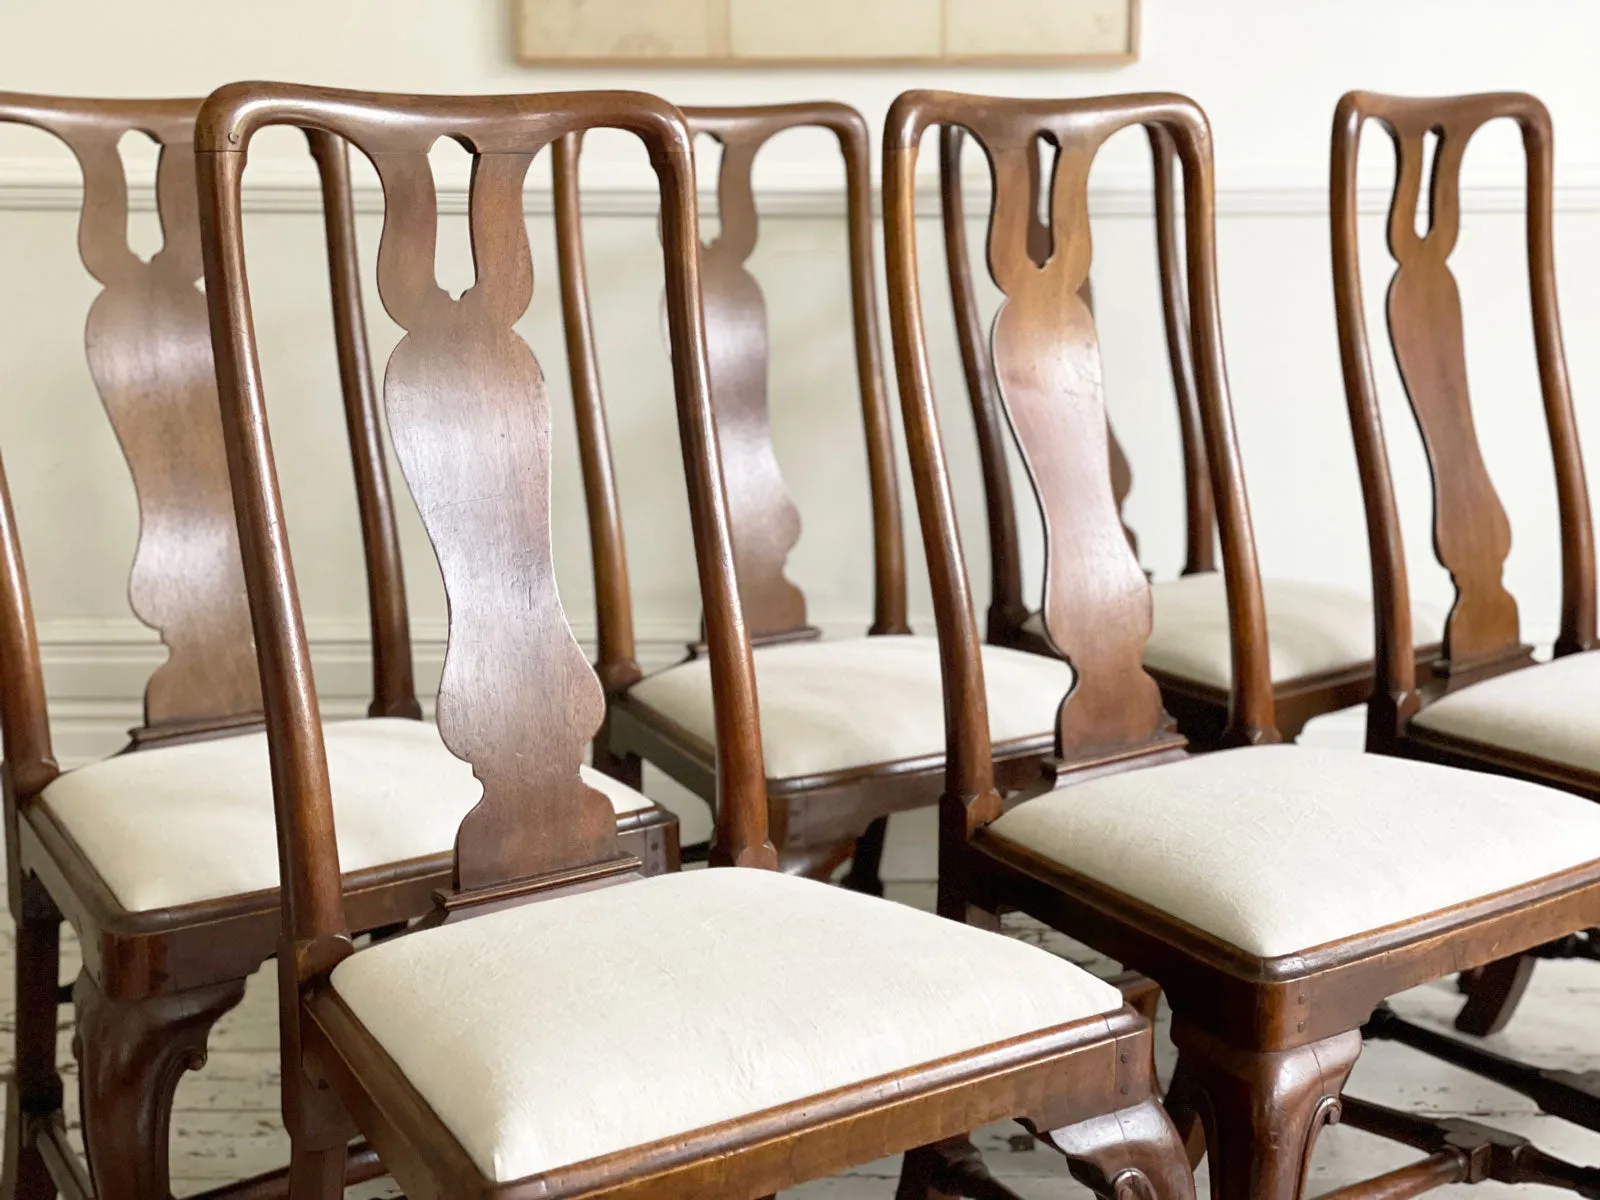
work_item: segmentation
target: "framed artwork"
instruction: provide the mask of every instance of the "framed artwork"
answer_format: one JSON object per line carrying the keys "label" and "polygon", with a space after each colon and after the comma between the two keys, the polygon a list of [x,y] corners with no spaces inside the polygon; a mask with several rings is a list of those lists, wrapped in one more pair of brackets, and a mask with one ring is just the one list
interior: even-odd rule
{"label": "framed artwork", "polygon": [[1046,65],[1124,63],[1137,56],[1140,0],[515,0],[516,50],[521,63],[537,65],[647,65],[658,66],[875,64],[890,63]]}

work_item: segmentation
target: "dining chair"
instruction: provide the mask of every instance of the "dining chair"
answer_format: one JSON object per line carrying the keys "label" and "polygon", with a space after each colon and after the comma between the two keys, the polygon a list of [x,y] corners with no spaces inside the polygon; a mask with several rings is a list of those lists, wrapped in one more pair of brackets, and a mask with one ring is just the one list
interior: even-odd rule
{"label": "dining chair", "polygon": [[[260,688],[231,502],[203,292],[192,136],[199,100],[85,100],[0,93],[0,121],[37,127],[61,139],[75,155],[85,180],[78,243],[86,268],[102,288],[89,311],[85,341],[91,374],[121,444],[137,493],[141,526],[129,590],[134,613],[160,634],[168,655],[145,687],[143,720],[125,753],[63,772],[52,747],[39,643],[10,496],[0,470],[0,699],[9,901],[16,928],[16,1073],[7,1084],[4,1197],[92,1194],[67,1139],[56,1053],[58,1007],[71,1002],[89,1175],[99,1198],[168,1196],[168,1131],[174,1090],[184,1069],[203,1065],[209,1030],[242,997],[246,978],[277,951],[280,921],[270,776]],[[482,794],[480,784],[418,717],[400,555],[363,317],[346,151],[337,141],[315,132],[308,139],[319,168],[325,211],[335,330],[371,605],[374,694],[367,720],[330,723],[327,732],[338,800],[349,917],[359,931],[392,926],[431,911],[433,893],[448,881],[456,825]],[[147,262],[127,245],[129,198],[118,142],[132,130],[160,143],[155,198],[165,241]],[[675,865],[676,822],[643,797],[595,773],[612,798],[628,844],[657,871]],[[60,924],[65,919],[79,935],[84,968],[72,987],[58,987]]]}
{"label": "dining chair", "polygon": [[[1333,270],[1342,366],[1364,494],[1377,612],[1377,685],[1368,704],[1367,745],[1371,751],[1525,779],[1600,800],[1600,723],[1592,717],[1600,692],[1593,521],[1564,353],[1556,293],[1552,225],[1553,149],[1550,116],[1538,99],[1521,93],[1418,99],[1352,91],[1338,105],[1332,141]],[[1460,229],[1460,167],[1466,147],[1479,128],[1505,117],[1520,129],[1527,165],[1526,222],[1531,309],[1539,382],[1554,467],[1562,563],[1561,618],[1550,661],[1538,661],[1520,633],[1518,606],[1502,580],[1512,538],[1508,518],[1484,463],[1469,396],[1460,296],[1450,262]],[[1385,302],[1389,342],[1429,464],[1433,503],[1433,552],[1457,591],[1434,672],[1421,677],[1395,648],[1411,636],[1408,571],[1373,371],[1359,266],[1356,172],[1361,130],[1370,119],[1387,131],[1396,152],[1396,176],[1388,215],[1388,247],[1397,267]],[[1528,983],[1536,956],[1524,955],[1486,967],[1464,981],[1469,998],[1456,1027],[1481,1036],[1504,1027]],[[1587,935],[1537,950],[1539,955],[1595,957],[1600,947]],[[1417,219],[1430,134],[1437,145],[1427,180],[1427,233],[1418,232]]]}
{"label": "dining chair", "polygon": [[[1185,529],[1184,563],[1178,578],[1160,580],[1153,588],[1154,619],[1142,661],[1161,687],[1164,705],[1194,749],[1223,746],[1231,688],[1230,627],[1225,582],[1216,562],[1216,526],[1190,339],[1177,188],[1181,186],[1173,143],[1162,129],[1147,130],[1153,163],[1154,219],[1162,314],[1181,439]],[[983,482],[990,553],[990,593],[986,637],[990,643],[1052,654],[1041,611],[1025,599],[1017,503],[1008,462],[1014,441],[1004,417],[971,264],[961,162],[964,132],[953,128],[940,133],[941,207],[946,257],[963,373],[972,407]],[[1364,702],[1373,687],[1373,604],[1367,596],[1343,587],[1286,578],[1266,578],[1263,583],[1277,724],[1284,738],[1293,741],[1311,718]],[[1424,673],[1438,652],[1444,612],[1419,602],[1412,607],[1418,670]],[[1050,235],[1036,202],[1047,180],[1038,148],[1029,165],[1028,239],[1034,249]],[[1107,435],[1116,505],[1121,514],[1133,483],[1131,464],[1113,429]],[[1084,298],[1093,309],[1087,278]]]}
{"label": "dining chair", "polygon": [[[845,886],[881,896],[879,865],[888,814],[935,803],[943,767],[943,717],[939,701],[937,638],[912,634],[906,616],[904,549],[889,406],[883,381],[874,272],[869,134],[860,113],[840,103],[684,109],[692,133],[721,143],[718,235],[702,251],[712,393],[724,434],[722,442],[738,581],[749,622],[766,719],[763,728],[771,825],[785,870],[825,878],[853,855]],[[855,363],[865,428],[874,550],[875,614],[866,637],[826,637],[808,622],[805,596],[784,572],[800,534],[800,516],[777,463],[769,421],[770,343],[763,292],[747,265],[759,238],[751,169],[759,151],[775,134],[800,127],[819,127],[834,134],[844,159]],[[608,710],[594,763],[626,784],[638,788],[642,762],[651,761],[708,802],[716,795],[711,672],[698,645],[678,664],[645,676],[634,655],[618,483],[606,424],[582,246],[577,139],[556,146],[557,225],[569,351],[593,546],[600,649],[597,670],[607,688]],[[1050,748],[1055,710],[1070,674],[1065,665],[1004,647],[984,651],[995,692],[990,712],[1001,774],[1029,777]]]}
{"label": "dining chair", "polygon": [[[1428,1187],[1489,1177],[1593,1188],[1597,1174],[1547,1157],[1507,1133],[1385,1109],[1342,1094],[1368,1022],[1390,994],[1592,926],[1600,912],[1600,808],[1560,790],[1441,765],[1277,743],[1262,592],[1229,402],[1218,312],[1210,129],[1200,108],[1184,97],[1159,94],[1072,100],[1009,100],[911,91],[891,106],[885,132],[886,239],[894,352],[943,657],[950,765],[941,810],[939,911],[987,925],[1001,909],[1019,909],[1155,980],[1169,1000],[1179,1057],[1166,1105],[1186,1137],[1202,1127],[1218,1200],[1299,1200],[1318,1128],[1336,1119],[1428,1149],[1428,1157],[1349,1194],[1414,1195]],[[1091,265],[1086,177],[1102,142],[1134,125],[1164,129],[1182,162],[1191,337],[1233,629],[1230,750],[1194,756],[1175,731],[1141,655],[1152,626],[1152,590],[1122,530],[1114,500],[1094,323],[1077,293]],[[983,145],[994,179],[987,262],[1005,299],[991,331],[998,393],[1041,501],[1050,535],[1044,606],[1046,629],[1077,674],[1058,718],[1056,757],[1032,788],[1005,806],[990,763],[980,642],[934,402],[917,275],[916,162],[926,130],[956,124]],[[1050,247],[1042,262],[1028,253],[1026,157],[1040,136],[1053,146]]]}
{"label": "dining chair", "polygon": [[[1151,1027],[1106,983],[1043,951],[908,908],[780,873],[768,834],[756,691],[708,386],[691,138],[682,114],[662,100],[631,91],[464,98],[373,95],[292,85],[233,84],[212,94],[196,123],[208,287],[226,437],[274,764],[285,920],[281,973],[284,1102],[296,1198],[341,1195],[351,1128],[363,1131],[408,1196],[757,1197],[891,1153],[908,1152],[902,1197],[949,1195],[941,1144],[988,1120],[1023,1116],[1100,1195],[1190,1200],[1193,1187],[1180,1142],[1152,1093]],[[342,892],[328,764],[274,465],[243,254],[240,182],[254,135],[279,124],[345,140],[374,162],[387,200],[377,288],[404,335],[385,372],[385,409],[398,458],[438,558],[450,604],[447,657],[436,711],[442,738],[484,783],[483,802],[462,820],[436,914],[409,933],[354,951]],[[580,761],[605,715],[604,694],[561,609],[552,559],[550,406],[535,356],[513,329],[534,293],[522,191],[532,158],[561,137],[600,125],[630,132],[644,144],[658,177],[671,361],[716,705],[719,808],[713,869],[639,879],[639,860],[621,847],[607,800],[585,782]],[[476,283],[454,299],[434,280],[436,205],[428,149],[449,136],[473,155],[469,205]]]}

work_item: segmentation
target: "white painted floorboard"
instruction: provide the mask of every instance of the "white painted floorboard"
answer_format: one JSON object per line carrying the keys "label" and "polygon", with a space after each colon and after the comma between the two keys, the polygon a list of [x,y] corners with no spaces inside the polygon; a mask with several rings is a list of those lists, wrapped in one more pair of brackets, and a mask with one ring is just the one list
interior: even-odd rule
{"label": "white painted floorboard", "polygon": [[[205,1070],[186,1077],[179,1089],[172,1141],[173,1188],[179,1197],[285,1163],[288,1146],[278,1118],[275,994],[269,971],[252,980],[245,1002],[217,1026]],[[1485,1119],[1534,1137],[1543,1148],[1578,1162],[1600,1163],[1600,1137],[1538,1114],[1530,1101],[1402,1048],[1379,1044],[1367,1048],[1355,1071],[1350,1091],[1374,1100],[1427,1113]],[[1532,1062],[1577,1071],[1600,1070],[1600,963],[1541,963],[1529,994],[1507,1032],[1488,1041],[1495,1048]],[[1084,1195],[1052,1153],[1034,1148],[1011,1127],[992,1127],[978,1137],[992,1170],[1029,1200]],[[933,825],[929,812],[895,818],[885,865],[893,899],[926,908],[932,905]],[[1357,1132],[1334,1128],[1323,1135],[1315,1158],[1313,1193],[1370,1176],[1419,1156]],[[785,1195],[813,1200],[891,1200],[899,1161],[885,1159],[835,1179],[814,1182]],[[1460,1002],[1451,984],[1440,983],[1405,994],[1396,1004],[1405,1014],[1446,1028]],[[1115,965],[1062,938],[1017,921],[1007,923],[1012,934],[1038,941],[1098,972],[1111,972]],[[59,1053],[68,1075],[69,1095],[75,1090],[67,1012],[63,1010]],[[7,921],[0,939],[0,965],[11,979],[11,930]],[[350,1191],[361,1198],[397,1195],[391,1185],[379,1183]],[[1480,1200],[1491,1200],[1514,1189],[1488,1183],[1469,1190]],[[5,987],[4,1034],[11,1036],[12,990]],[[64,980],[76,973],[75,947],[67,946]],[[1170,1071],[1171,1049],[1162,1039],[1160,1068]],[[1440,1196],[1469,1191],[1461,1187],[1441,1190]]]}

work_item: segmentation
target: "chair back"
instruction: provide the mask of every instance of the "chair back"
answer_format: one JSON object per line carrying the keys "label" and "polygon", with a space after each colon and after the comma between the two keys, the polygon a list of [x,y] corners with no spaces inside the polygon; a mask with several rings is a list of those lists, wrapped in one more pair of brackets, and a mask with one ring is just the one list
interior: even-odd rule
{"label": "chair back", "polygon": [[[1433,549],[1456,589],[1430,694],[1446,691],[1533,661],[1520,636],[1517,604],[1502,582],[1512,537],[1507,515],[1487,472],[1472,415],[1467,379],[1460,294],[1449,261],[1460,232],[1460,165],[1471,137],[1490,120],[1509,117],[1521,131],[1526,163],[1526,222],[1530,293],[1539,379],[1555,470],[1562,548],[1562,610],[1557,655],[1592,649],[1596,643],[1595,555],[1590,503],[1571,399],[1556,298],[1552,235],[1553,133],[1548,112],[1535,97],[1517,93],[1415,99],[1354,91],[1340,99],[1333,126],[1331,188],[1333,267],[1341,359],[1365,502],[1376,602],[1376,684],[1369,710],[1369,737],[1384,742],[1395,734],[1424,701],[1416,676],[1405,555],[1373,373],[1359,265],[1357,167],[1361,130],[1370,119],[1387,130],[1396,153],[1396,169],[1387,227],[1388,250],[1397,264],[1385,300],[1389,340],[1430,467],[1433,497]],[[1429,134],[1437,136],[1430,177],[1427,233],[1416,230]]]}
{"label": "chair back", "polygon": [[[702,277],[712,389],[722,441],[739,586],[752,638],[757,644],[813,637],[803,592],[785,575],[786,561],[801,537],[800,514],[778,464],[769,420],[770,342],[764,292],[746,266],[758,243],[759,225],[752,175],[757,152],[773,137],[792,128],[817,127],[835,134],[844,162],[855,364],[865,430],[874,544],[874,634],[907,633],[903,534],[890,419],[878,329],[873,244],[869,133],[861,114],[844,104],[819,102],[764,106],[684,109],[692,135],[709,135],[723,147],[717,185],[720,231],[702,250]],[[577,169],[580,147],[575,138],[556,149],[557,226],[572,377],[595,559],[598,624],[602,632],[601,670],[630,682],[637,677],[630,630],[625,637],[617,613],[627,608],[627,574],[617,492],[595,352],[584,267]]]}
{"label": "chair back", "polygon": [[[103,287],[88,312],[85,341],[89,369],[122,449],[136,490],[140,524],[129,589],[134,615],[159,633],[168,655],[145,686],[143,727],[132,732],[136,746],[260,721],[262,707],[223,446],[201,273],[193,135],[200,100],[89,100],[0,93],[0,121],[37,127],[56,136],[74,153],[84,178],[78,246],[86,270]],[[336,338],[367,572],[373,635],[374,715],[418,716],[399,551],[365,336],[346,152],[335,139],[312,136],[324,202]],[[146,261],[128,244],[129,188],[118,143],[129,132],[142,133],[160,145],[155,193],[163,245]],[[0,591],[13,614],[28,606],[20,553],[10,546],[16,570],[0,569]],[[18,644],[13,663],[35,663],[36,652]]]}
{"label": "chair back", "polygon": [[[242,235],[240,185],[253,135],[266,126],[287,125],[340,139],[370,159],[382,182],[386,210],[376,269],[381,302],[405,333],[388,361],[383,394],[389,435],[438,562],[448,602],[448,641],[436,713],[441,737],[483,784],[483,797],[457,831],[452,902],[501,900],[551,884],[624,873],[638,865],[618,853],[612,806],[579,778],[579,766],[604,713],[601,690],[560,605],[551,550],[551,422],[541,368],[513,326],[532,300],[533,268],[524,216],[524,180],[535,154],[568,133],[603,125],[631,131],[645,144],[660,181],[672,358],[719,725],[719,835],[732,861],[771,862],[752,669],[739,606],[706,379],[689,135],[677,110],[652,96],[623,92],[468,98],[389,96],[273,84],[223,87],[207,101],[196,126],[206,286],[236,513],[265,702],[289,935],[311,949],[295,969],[313,975],[348,950],[325,751],[278,487],[253,329]],[[439,137],[452,137],[473,156],[468,205],[475,283],[456,299],[436,282],[437,197],[428,152]]]}
{"label": "chair back", "polygon": [[[989,536],[991,580],[987,640],[1004,646],[1018,642],[1032,609],[1023,594],[1020,542],[1016,503],[1007,462],[1010,438],[1006,430],[972,270],[961,162],[965,131],[947,126],[940,133],[941,218],[959,353],[974,420]],[[1146,130],[1152,151],[1156,242],[1163,317],[1181,436],[1186,520],[1185,575],[1215,571],[1215,518],[1196,391],[1177,201],[1178,178],[1176,152],[1170,137],[1160,127]],[[1047,148],[1039,144],[1028,160],[1029,209],[1026,217],[1029,251],[1037,260],[1049,244],[1050,229],[1040,217]],[[1108,444],[1114,496],[1120,514],[1132,489],[1133,469],[1108,420]],[[1080,295],[1092,314],[1094,309],[1092,283],[1086,278]],[[1125,533],[1137,552],[1137,534],[1123,519]]]}
{"label": "chair back", "polygon": [[[916,260],[915,171],[922,136],[930,126],[959,127],[983,149],[994,188],[985,259],[1004,298],[991,332],[995,396],[1016,440],[1044,518],[1047,541],[1043,616],[1049,637],[1071,663],[1077,678],[1057,718],[1057,750],[1063,772],[1097,769],[1171,751],[1182,744],[1140,659],[1153,619],[1149,584],[1123,531],[1114,490],[1094,318],[1080,293],[1091,266],[1086,179],[1105,138],[1132,124],[1155,127],[1171,138],[1183,168],[1191,328],[1199,403],[1220,525],[1233,643],[1234,686],[1227,737],[1232,743],[1276,741],[1263,606],[1250,519],[1226,386],[1215,276],[1212,165],[1209,128],[1199,108],[1184,97],[1159,94],[1076,100],[1007,100],[939,92],[909,92],[892,106],[885,131],[885,205],[894,351],[941,645],[948,737],[947,796],[960,797],[977,824],[997,812],[977,628],[955,515],[928,365]],[[1049,177],[1048,240],[1030,237],[1030,162],[1041,136],[1055,149],[1055,165]]]}

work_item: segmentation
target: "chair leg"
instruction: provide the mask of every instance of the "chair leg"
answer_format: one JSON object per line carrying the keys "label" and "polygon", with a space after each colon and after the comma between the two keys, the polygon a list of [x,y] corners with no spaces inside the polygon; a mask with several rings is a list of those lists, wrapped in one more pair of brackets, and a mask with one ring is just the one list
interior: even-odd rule
{"label": "chair leg", "polygon": [[1040,1131],[1037,1136],[1065,1156],[1072,1175],[1104,1200],[1195,1200],[1195,1185],[1184,1144],[1158,1100],[1148,1099],[1136,1105],[1053,1131]]}
{"label": "chair leg", "polygon": [[292,1145],[288,1194],[291,1200],[336,1200],[344,1194],[347,1154],[346,1148],[305,1150]]}
{"label": "chair leg", "polygon": [[1175,1066],[1173,1076],[1162,1103],[1185,1146],[1191,1169],[1198,1168],[1206,1153],[1205,1135],[1196,1107],[1192,1081],[1184,1059],[1180,1058]]}
{"label": "chair leg", "polygon": [[611,719],[609,711],[592,743],[593,768],[637,791],[642,791],[642,761],[637,755],[614,753],[611,744]]}
{"label": "chair leg", "polygon": [[58,1192],[34,1140],[33,1129],[39,1124],[62,1115],[63,1085],[56,1063],[60,926],[62,918],[38,881],[30,877],[23,882],[21,911],[16,928],[15,963],[15,1017],[14,1040],[15,1072],[7,1085],[3,1171],[0,1175],[0,1196],[5,1200],[52,1200]]}
{"label": "chair leg", "polygon": [[925,1146],[905,1152],[903,1157],[902,1168],[894,1200],[959,1200],[954,1194],[936,1188],[933,1183],[937,1173],[944,1163],[944,1156],[939,1146]]}
{"label": "chair leg", "polygon": [[166,1200],[169,1196],[169,1136],[173,1099],[183,1072],[204,1066],[208,1036],[216,1021],[244,998],[245,980],[237,979],[184,992],[161,994],[135,1001],[110,1000],[90,975],[81,972],[72,992],[77,1015],[74,1051],[79,1063],[83,1135],[97,1200]]}
{"label": "chair leg", "polygon": [[875,819],[855,844],[851,867],[840,883],[845,889],[880,897],[884,895],[884,885],[881,876],[881,862],[885,844],[888,821],[886,816]]}
{"label": "chair leg", "polygon": [[1171,1033],[1186,1067],[1185,1085],[1205,1129],[1213,1200],[1302,1200],[1313,1146],[1320,1128],[1338,1120],[1341,1092],[1361,1049],[1361,1034],[1355,1030],[1284,1051],[1253,1051],[1227,1044],[1175,1016]]}
{"label": "chair leg", "polygon": [[1530,955],[1520,955],[1490,963],[1462,977],[1462,989],[1469,998],[1455,1020],[1455,1027],[1462,1032],[1478,1036],[1487,1036],[1503,1029],[1513,1014],[1533,974],[1536,959]]}

